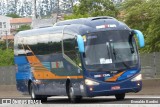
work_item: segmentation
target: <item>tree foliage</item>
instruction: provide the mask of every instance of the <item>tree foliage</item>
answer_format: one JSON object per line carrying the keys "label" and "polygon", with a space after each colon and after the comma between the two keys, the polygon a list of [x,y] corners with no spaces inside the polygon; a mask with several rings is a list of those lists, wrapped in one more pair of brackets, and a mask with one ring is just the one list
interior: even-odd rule
{"label": "tree foliage", "polygon": [[73,14],[68,16],[65,16],[65,19],[71,19],[84,17],[99,16],[109,16],[116,17],[118,13],[118,12],[115,7],[113,3],[109,0],[79,0],[80,2],[80,4],[79,5],[75,5],[73,8]]}
{"label": "tree foliage", "polygon": [[14,65],[14,54],[12,49],[10,49],[4,50],[0,49],[0,54],[1,52],[0,57],[0,66],[5,66]]}
{"label": "tree foliage", "polygon": [[31,29],[32,28],[28,25],[24,25],[20,26],[17,30],[17,32],[27,30]]}
{"label": "tree foliage", "polygon": [[144,49],[141,50],[144,52],[155,52],[160,51],[160,19],[160,13],[159,15],[160,7],[160,0],[127,0],[123,3],[122,8],[123,8],[122,10],[124,13],[124,17],[121,18],[125,21],[126,25],[127,24],[132,28],[141,30],[144,34],[145,35],[145,39],[146,45]]}
{"label": "tree foliage", "polygon": [[14,58],[13,45],[13,41],[10,41],[9,44],[9,49],[6,49],[6,42],[4,41],[0,41],[0,66],[7,66],[14,65]]}
{"label": "tree foliage", "polygon": [[6,46],[5,41],[0,41],[0,49],[4,50],[5,48],[6,50]]}
{"label": "tree foliage", "polygon": [[5,15],[8,17],[16,18],[20,18],[20,16],[16,14],[12,13],[10,14]]}

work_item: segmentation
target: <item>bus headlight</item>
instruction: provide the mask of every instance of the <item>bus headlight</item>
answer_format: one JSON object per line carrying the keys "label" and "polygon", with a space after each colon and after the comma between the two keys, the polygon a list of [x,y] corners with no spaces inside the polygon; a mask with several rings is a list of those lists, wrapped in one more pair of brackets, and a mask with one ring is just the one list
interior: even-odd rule
{"label": "bus headlight", "polygon": [[89,86],[95,85],[99,85],[99,83],[89,79],[85,79],[85,84]]}
{"label": "bus headlight", "polygon": [[130,81],[138,81],[142,80],[142,74],[139,74]]}

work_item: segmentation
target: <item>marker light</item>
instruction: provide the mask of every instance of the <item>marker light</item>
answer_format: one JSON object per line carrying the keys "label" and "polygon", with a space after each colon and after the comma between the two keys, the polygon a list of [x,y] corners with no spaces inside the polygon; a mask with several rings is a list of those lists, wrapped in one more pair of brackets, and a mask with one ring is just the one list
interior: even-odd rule
{"label": "marker light", "polygon": [[89,88],[90,91],[93,91],[93,88]]}
{"label": "marker light", "polygon": [[138,81],[142,80],[142,74],[139,74],[130,81]]}
{"label": "marker light", "polygon": [[89,79],[85,79],[85,84],[89,86],[95,85],[99,85],[99,83]]}
{"label": "marker light", "polygon": [[40,80],[34,80],[34,83],[37,84],[42,84],[42,81]]}

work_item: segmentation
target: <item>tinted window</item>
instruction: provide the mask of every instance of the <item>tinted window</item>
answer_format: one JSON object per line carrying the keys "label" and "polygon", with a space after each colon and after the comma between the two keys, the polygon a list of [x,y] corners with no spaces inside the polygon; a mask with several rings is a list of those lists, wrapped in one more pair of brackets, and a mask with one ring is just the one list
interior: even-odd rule
{"label": "tinted window", "polygon": [[79,64],[80,63],[80,59],[78,55],[77,47],[77,43],[75,37],[75,36],[67,34],[65,34],[63,40],[64,53],[68,58],[69,56],[69,60],[72,60],[74,63]]}
{"label": "tinted window", "polygon": [[[24,50],[25,48],[25,52],[27,55],[31,55],[32,53],[32,52],[36,55],[42,55],[54,53],[62,53],[62,47],[61,43],[62,39],[62,35],[60,34],[45,34],[41,35],[32,36],[24,37],[20,37],[22,38],[18,40],[18,49],[20,52],[22,48],[24,52]],[[23,48],[24,46],[24,49]]]}
{"label": "tinted window", "polygon": [[138,61],[138,56],[134,39],[130,40],[130,35],[131,35],[130,31],[126,30],[120,30],[118,31],[106,31],[87,34],[86,38],[85,47],[85,63],[89,69],[100,68],[108,69],[112,70],[117,69],[127,69],[131,67],[135,67],[137,65]]}
{"label": "tinted window", "polygon": [[15,38],[14,47],[14,53],[17,57],[18,54],[18,56],[22,56],[26,55],[26,53],[24,49],[23,40],[23,38],[21,37],[16,38],[18,37]]}

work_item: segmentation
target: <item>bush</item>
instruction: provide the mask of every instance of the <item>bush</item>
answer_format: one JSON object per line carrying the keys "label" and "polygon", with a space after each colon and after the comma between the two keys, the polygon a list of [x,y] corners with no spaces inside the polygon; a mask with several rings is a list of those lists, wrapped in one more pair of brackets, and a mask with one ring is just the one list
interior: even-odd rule
{"label": "bush", "polygon": [[4,50],[0,49],[0,66],[7,66],[14,65],[14,53],[12,49]]}

